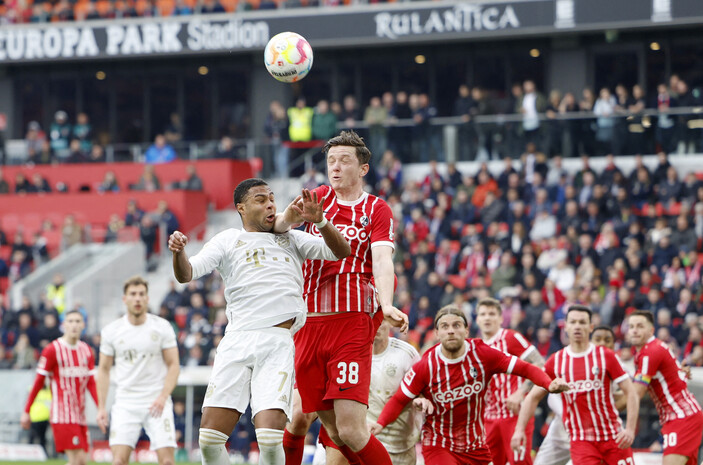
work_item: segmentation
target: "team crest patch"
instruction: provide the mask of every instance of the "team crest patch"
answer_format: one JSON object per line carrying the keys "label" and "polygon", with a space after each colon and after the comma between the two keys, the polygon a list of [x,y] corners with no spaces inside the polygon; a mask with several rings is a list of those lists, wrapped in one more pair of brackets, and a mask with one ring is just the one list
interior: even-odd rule
{"label": "team crest patch", "polygon": [[241,240],[238,240],[235,245],[235,248],[238,248],[243,246],[247,243]]}
{"label": "team crest patch", "polygon": [[388,364],[386,368],[386,374],[391,377],[395,376],[397,372],[397,368],[395,365],[391,364]]}
{"label": "team crest patch", "polygon": [[360,218],[360,222],[363,227],[365,227],[369,225],[370,224],[370,220],[367,216],[363,216]]}
{"label": "team crest patch", "polygon": [[287,248],[290,244],[290,240],[288,236],[286,235],[276,235],[275,240],[278,245],[283,248]]}
{"label": "team crest patch", "polygon": [[477,378],[478,372],[477,374],[477,370],[475,367],[471,367],[469,371],[470,376],[475,379]]}
{"label": "team crest patch", "polygon": [[157,331],[156,333],[155,331],[151,333],[151,337],[152,341],[157,341],[159,337]]}
{"label": "team crest patch", "polygon": [[75,446],[78,446],[80,443],[80,438],[77,436],[73,436],[72,440],[72,444]]}
{"label": "team crest patch", "polygon": [[592,374],[597,376],[598,375],[601,373],[600,368],[597,366],[593,366],[591,370]]}
{"label": "team crest patch", "polygon": [[209,384],[206,391],[205,398],[208,398],[212,396],[214,392],[215,386],[214,384]]}

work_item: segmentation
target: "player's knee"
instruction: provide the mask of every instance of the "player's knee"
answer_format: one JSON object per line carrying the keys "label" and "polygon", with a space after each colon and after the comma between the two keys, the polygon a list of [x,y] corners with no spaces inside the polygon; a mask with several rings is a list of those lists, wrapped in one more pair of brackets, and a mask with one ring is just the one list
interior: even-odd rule
{"label": "player's knee", "polygon": [[353,424],[349,423],[337,424],[337,425],[337,430],[340,440],[345,444],[357,450],[364,447],[363,446],[368,442],[369,434],[365,428],[360,428]]}
{"label": "player's knee", "polygon": [[128,458],[127,460],[122,457],[115,456],[113,459],[112,465],[129,465]]}
{"label": "player's knee", "polygon": [[174,458],[170,457],[165,457],[167,458],[163,458],[159,461],[159,465],[175,465],[174,462]]}
{"label": "player's knee", "polygon": [[227,455],[226,442],[229,438],[228,435],[216,430],[204,428],[200,428],[199,433],[199,445],[203,462],[207,464],[212,463],[222,463],[221,459]]}
{"label": "player's knee", "polygon": [[301,406],[299,410],[297,406],[296,406],[293,413],[292,420],[287,426],[289,432],[295,435],[305,435],[308,431],[313,421],[315,420],[316,416],[314,413],[310,414],[303,413]]}
{"label": "player's knee", "polygon": [[285,455],[283,447],[283,430],[264,428],[257,428],[255,431],[260,452],[260,463],[265,464],[277,464],[285,462]]}

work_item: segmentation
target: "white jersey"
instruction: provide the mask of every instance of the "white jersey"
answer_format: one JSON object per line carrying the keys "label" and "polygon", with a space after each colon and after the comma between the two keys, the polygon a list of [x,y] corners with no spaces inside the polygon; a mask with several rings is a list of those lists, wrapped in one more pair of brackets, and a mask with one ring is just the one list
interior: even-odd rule
{"label": "white jersey", "polygon": [[237,330],[253,330],[271,327],[296,317],[292,334],[304,324],[307,308],[302,297],[303,291],[303,279],[302,266],[305,259],[324,260],[338,260],[333,252],[325,243],[323,239],[301,231],[293,230],[283,234],[264,232],[251,232],[228,228],[214,236],[201,251],[190,259],[193,280],[217,269],[224,280],[228,322],[226,332]]}
{"label": "white jersey", "polygon": [[114,357],[115,367],[115,374],[114,379],[117,385],[116,396],[116,402],[126,402],[134,404],[150,404],[159,395],[163,388],[167,370],[163,357],[163,350],[177,347],[176,337],[173,328],[169,322],[162,318],[152,314],[148,314],[145,323],[138,325],[131,324],[128,320],[127,315],[107,325],[101,332],[100,353]]}
{"label": "white jersey", "polygon": [[[414,364],[420,360],[420,356],[413,346],[395,338],[390,338],[387,349],[381,354],[373,355],[372,363],[367,421],[376,422],[385,405],[398,389],[405,374]],[[402,411],[397,420],[386,426],[378,436],[378,438],[390,453],[401,453],[415,446],[419,439],[422,420],[422,415],[414,410],[410,404]]]}

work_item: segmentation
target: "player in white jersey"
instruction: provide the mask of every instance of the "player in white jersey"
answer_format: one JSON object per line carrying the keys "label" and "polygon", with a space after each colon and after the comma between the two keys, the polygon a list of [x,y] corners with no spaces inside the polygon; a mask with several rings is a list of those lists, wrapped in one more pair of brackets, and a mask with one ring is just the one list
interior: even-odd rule
{"label": "player in white jersey", "polygon": [[100,356],[97,378],[98,404],[97,424],[104,433],[108,426],[106,403],[110,380],[110,371],[114,362],[116,390],[115,401],[110,413],[110,445],[113,456],[113,465],[126,465],[143,427],[149,437],[151,450],[156,450],[159,464],[170,465],[174,464],[174,451],[176,446],[172,400],[170,396],[176,385],[180,369],[176,337],[170,322],[148,312],[148,283],[137,275],[125,282],[123,290],[123,300],[128,311],[125,316],[107,325],[101,332]]}
{"label": "player in white jersey", "polygon": [[218,347],[204,402],[199,437],[203,465],[230,465],[225,444],[240,417],[250,403],[260,452],[259,464],[284,465],[283,430],[290,415],[294,374],[294,345],[292,335],[303,325],[306,315],[306,306],[303,300],[303,280],[302,265],[305,260],[338,260],[351,254],[350,246],[338,230],[324,218],[322,203],[306,189],[292,205],[306,221],[315,223],[323,238],[295,230],[280,234],[272,233],[276,210],[273,193],[264,180],[248,179],[239,183],[234,192],[234,204],[242,219],[243,229],[228,229],[214,236],[199,253],[189,259],[184,250],[188,239],[180,232],[174,232],[169,239],[169,248],[173,253],[174,274],[179,282],[188,282],[217,269],[224,280],[228,322],[225,334]]}

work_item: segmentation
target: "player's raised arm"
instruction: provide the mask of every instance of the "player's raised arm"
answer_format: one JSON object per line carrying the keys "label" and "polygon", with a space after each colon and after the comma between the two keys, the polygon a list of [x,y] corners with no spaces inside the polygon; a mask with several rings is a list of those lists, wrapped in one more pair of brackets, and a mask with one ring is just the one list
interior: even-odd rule
{"label": "player's raised arm", "polygon": [[324,217],[323,206],[324,200],[319,200],[316,192],[311,192],[307,189],[303,189],[302,195],[297,198],[303,199],[297,203],[293,203],[288,207],[293,209],[303,221],[314,223],[320,232],[326,244],[332,251],[339,260],[348,257],[351,253],[351,247],[342,234]]}
{"label": "player's raised arm", "polygon": [[192,277],[192,267],[189,261],[186,253],[184,249],[188,241],[187,237],[179,231],[175,231],[169,238],[168,243],[168,247],[173,255],[173,263],[174,275],[179,283],[186,283],[191,281]]}

